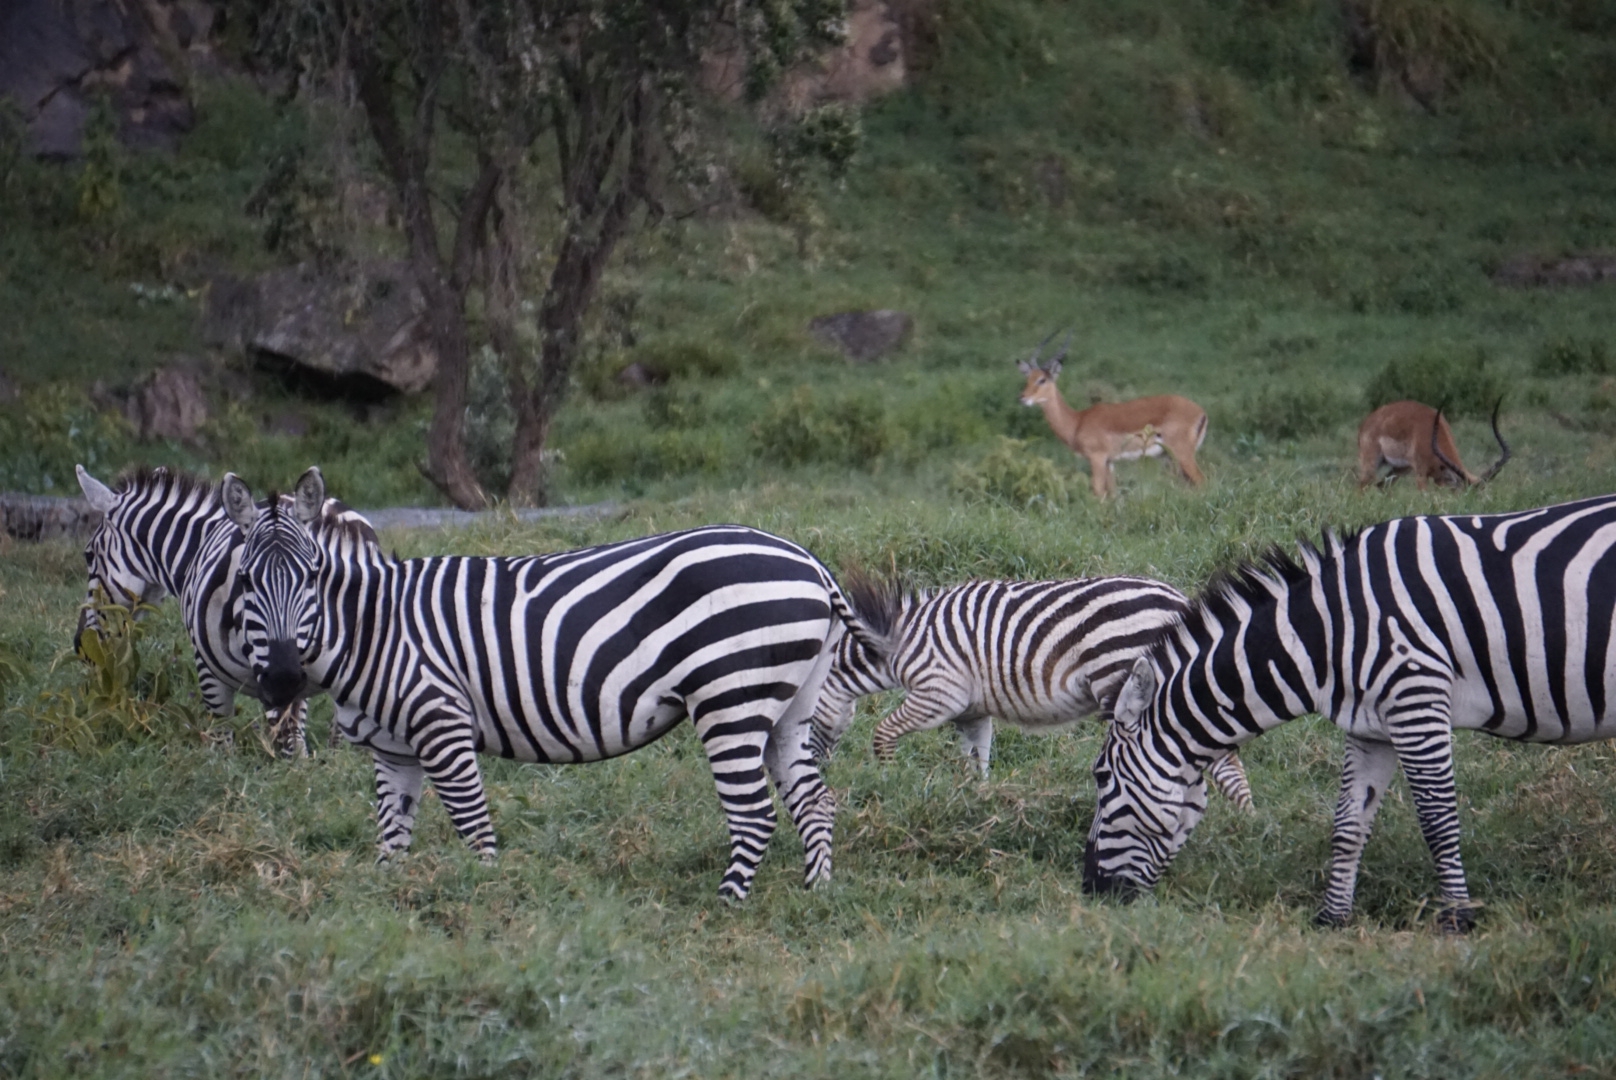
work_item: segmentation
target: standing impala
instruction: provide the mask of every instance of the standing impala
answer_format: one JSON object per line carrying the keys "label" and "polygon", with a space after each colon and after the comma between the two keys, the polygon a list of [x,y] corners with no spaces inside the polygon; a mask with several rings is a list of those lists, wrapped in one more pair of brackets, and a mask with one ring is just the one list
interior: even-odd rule
{"label": "standing impala", "polygon": [[1094,494],[1102,500],[1117,490],[1111,462],[1160,455],[1165,449],[1189,483],[1197,486],[1205,480],[1194,459],[1207,431],[1207,415],[1201,407],[1184,397],[1173,395],[1152,396],[1114,404],[1096,404],[1084,410],[1073,410],[1064,399],[1055,384],[1070,343],[1070,334],[1058,355],[1040,365],[1037,356],[1048,340],[1040,344],[1029,361],[1021,361],[1017,367],[1028,378],[1019,399],[1024,406],[1040,406],[1054,434],[1076,454],[1088,460]]}

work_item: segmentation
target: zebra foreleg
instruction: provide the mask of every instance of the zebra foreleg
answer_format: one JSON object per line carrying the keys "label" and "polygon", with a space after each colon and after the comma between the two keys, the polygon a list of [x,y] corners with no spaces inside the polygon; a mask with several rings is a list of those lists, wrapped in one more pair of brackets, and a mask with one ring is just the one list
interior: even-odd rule
{"label": "zebra foreleg", "polygon": [[984,716],[974,719],[957,719],[955,723],[962,740],[962,746],[966,757],[975,762],[980,778],[985,781],[988,777],[994,730],[992,717]]}
{"label": "zebra foreleg", "polygon": [[469,724],[456,715],[422,721],[421,728],[423,735],[416,742],[421,764],[459,835],[487,863],[495,860],[497,853],[495,836]]}
{"label": "zebra foreleg", "polygon": [[708,717],[697,723],[697,730],[707,754],[732,841],[731,858],[719,888],[720,897],[738,902],[746,899],[763,854],[777,826],[777,814],[765,777],[764,756],[772,725],[768,717],[753,715],[740,717],[715,719]]}
{"label": "zebra foreleg", "polygon": [[413,757],[396,755],[373,749],[378,819],[378,863],[385,863],[395,854],[406,851],[411,843],[425,773],[419,760]]}
{"label": "zebra foreleg", "polygon": [[1320,925],[1341,927],[1350,919],[1357,875],[1363,850],[1387,788],[1397,768],[1398,754],[1390,744],[1347,736],[1341,782],[1331,844],[1332,855],[1324,904],[1314,921]]}
{"label": "zebra foreleg", "polygon": [[1214,760],[1206,770],[1220,794],[1240,809],[1249,812],[1254,808],[1250,785],[1241,760],[1237,753],[1232,752]]}
{"label": "zebra foreleg", "polygon": [[1469,896],[1460,851],[1460,834],[1455,787],[1451,729],[1445,707],[1436,718],[1428,706],[1416,718],[1417,724],[1393,722],[1391,733],[1395,750],[1409,784],[1421,830],[1436,866],[1442,906],[1437,915],[1438,928],[1449,933],[1465,933],[1474,927],[1476,913]]}
{"label": "zebra foreleg", "polygon": [[309,754],[307,743],[306,722],[308,709],[307,700],[300,698],[288,707],[278,710],[265,706],[265,722],[269,732],[272,749],[279,758],[308,758]]}
{"label": "zebra foreleg", "polygon": [[855,700],[851,698],[828,702],[831,695],[829,689],[822,691],[819,704],[812,718],[810,740],[810,749],[816,761],[822,764],[828,760],[852,721],[855,707]]}
{"label": "zebra foreleg", "polygon": [[803,843],[805,856],[805,888],[830,878],[832,863],[832,846],[835,811],[835,796],[824,782],[807,745],[808,722],[783,718],[775,724],[764,754],[764,763]]}

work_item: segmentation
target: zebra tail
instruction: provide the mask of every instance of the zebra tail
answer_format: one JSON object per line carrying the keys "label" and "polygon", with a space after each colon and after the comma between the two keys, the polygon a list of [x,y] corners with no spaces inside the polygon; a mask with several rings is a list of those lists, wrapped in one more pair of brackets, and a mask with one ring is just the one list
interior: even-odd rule
{"label": "zebra tail", "polygon": [[893,580],[873,576],[857,566],[843,568],[844,584],[839,588],[833,579],[829,584],[833,608],[846,624],[853,636],[880,660],[889,659],[902,611],[902,590]]}

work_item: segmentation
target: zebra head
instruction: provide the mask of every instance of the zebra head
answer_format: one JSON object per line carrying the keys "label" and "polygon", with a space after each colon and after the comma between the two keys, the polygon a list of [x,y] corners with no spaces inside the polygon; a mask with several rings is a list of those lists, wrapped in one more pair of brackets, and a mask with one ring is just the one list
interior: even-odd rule
{"label": "zebra head", "polygon": [[1090,893],[1119,893],[1129,898],[1151,889],[1199,822],[1207,806],[1207,788],[1201,770],[1183,760],[1170,741],[1159,738],[1160,677],[1150,655],[1139,657],[1116,699],[1113,719],[1093,768],[1096,784],[1096,810],[1084,854],[1083,889]]}
{"label": "zebra head", "polygon": [[[147,498],[151,493],[126,480],[116,492],[89,474],[81,464],[75,470],[88,504],[103,517],[84,550],[88,576],[86,599],[81,609],[73,641],[75,652],[82,652],[82,640],[86,631],[99,629],[98,605],[109,602],[134,608],[140,603],[155,603],[163,598],[166,590],[137,546],[131,542],[131,519],[148,512],[161,512],[164,493],[160,485],[155,489],[156,499]],[[151,475],[158,480],[167,478],[166,470],[158,469]]]}
{"label": "zebra head", "polygon": [[309,527],[321,514],[325,499],[323,478],[317,468],[310,468],[297,482],[290,509],[274,496],[263,509],[256,505],[246,484],[232,473],[221,483],[221,496],[228,515],[245,533],[237,585],[241,593],[241,628],[248,660],[263,702],[279,709],[299,699],[308,684],[302,662],[317,644],[320,614],[315,582],[322,555]]}

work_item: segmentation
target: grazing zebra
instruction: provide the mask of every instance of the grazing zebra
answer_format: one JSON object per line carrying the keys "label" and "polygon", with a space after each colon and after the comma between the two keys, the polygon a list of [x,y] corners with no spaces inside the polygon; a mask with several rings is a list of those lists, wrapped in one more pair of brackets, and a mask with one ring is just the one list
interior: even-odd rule
{"label": "grazing zebra", "polygon": [[1452,742],[1455,727],[1529,742],[1576,743],[1616,736],[1616,497],[1602,497],[1516,513],[1411,517],[1385,522],[1340,539],[1326,533],[1321,550],[1303,544],[1299,561],[1277,551],[1210,585],[1181,624],[1166,631],[1136,663],[1116,702],[1115,720],[1094,767],[1098,802],[1083,861],[1085,890],[1134,892],[1154,886],[1206,806],[1201,770],[1212,758],[1289,719],[1316,711],[1348,733],[1326,893],[1318,922],[1336,926],[1349,919],[1362,849],[1393,774],[1401,763],[1438,876],[1444,929],[1467,930],[1475,920],[1460,857]]}
{"label": "grazing zebra", "polygon": [[[1148,578],[1112,576],[1049,581],[975,581],[929,594],[899,596],[891,589],[870,590],[870,602],[884,605],[882,621],[892,626],[889,656],[883,659],[852,634],[843,638],[814,715],[813,746],[820,759],[827,758],[851,722],[857,698],[899,686],[907,692],[904,701],[877,725],[873,749],[879,760],[891,761],[899,737],[953,722],[961,733],[964,752],[987,777],[995,718],[1028,730],[1055,731],[1106,709],[1135,659],[1162,628],[1182,617],[1189,605],[1184,595],[1170,586]],[[1211,765],[1219,790],[1244,810],[1252,807],[1251,793],[1238,756],[1230,754]]]}
{"label": "grazing zebra", "polygon": [[767,780],[773,780],[804,843],[808,886],[830,875],[834,801],[808,749],[811,711],[841,635],[850,629],[878,647],[883,627],[866,628],[826,568],[802,547],[741,526],[714,526],[537,557],[393,559],[360,542],[347,526],[310,528],[325,491],[317,468],[298,481],[292,513],[258,510],[244,484],[227,476],[222,492],[232,517],[243,529],[244,626],[255,674],[273,702],[291,700],[308,676],[333,694],[344,736],[371,749],[375,762],[381,859],[409,847],[424,776],[429,777],[459,834],[488,860],[496,845],[476,756],[479,751],[530,762],[575,764],[618,756],[650,744],[689,716],[707,752],[733,843],[719,894],[738,901],[746,896],[777,819]]}
{"label": "grazing zebra", "polygon": [[[99,628],[95,605],[103,595],[118,604],[159,601],[165,594],[177,598],[193,648],[201,695],[210,712],[220,717],[232,715],[236,692],[259,696],[239,628],[240,597],[235,588],[243,534],[226,515],[213,483],[191,474],[161,468],[128,470],[110,488],[78,465],[78,480],[89,504],[104,516],[85,549],[89,586],[74,638],[76,652],[86,631]],[[286,708],[266,707],[266,722],[274,748],[282,756],[305,756],[306,703],[299,699]],[[352,520],[358,528],[368,529],[362,518],[335,500],[326,502],[323,513]]]}

